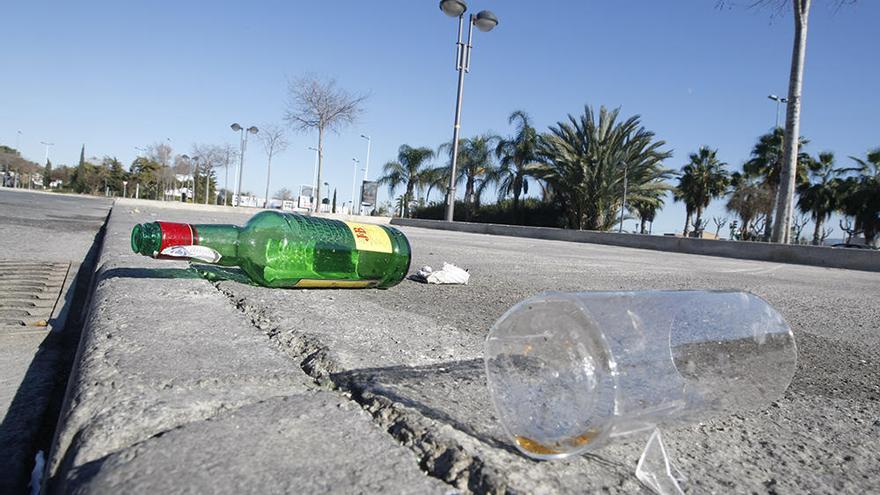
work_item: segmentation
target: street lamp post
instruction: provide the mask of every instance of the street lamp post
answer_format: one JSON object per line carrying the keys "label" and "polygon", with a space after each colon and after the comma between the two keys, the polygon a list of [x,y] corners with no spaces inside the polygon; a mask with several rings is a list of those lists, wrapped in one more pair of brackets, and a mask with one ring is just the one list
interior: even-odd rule
{"label": "street lamp post", "polygon": [[[251,126],[246,129],[237,123],[234,123],[230,126],[233,131],[241,133],[240,148],[240,164],[238,168],[234,199],[237,198],[240,204],[241,199],[240,197],[242,177],[244,164],[244,157],[247,144],[247,133],[256,134],[259,129],[255,126]],[[232,206],[238,206],[234,201]]]}
{"label": "street lamp post", "polygon": [[46,141],[41,141],[41,144],[45,146],[45,162],[48,163],[49,157],[49,151],[51,146],[54,146],[54,143],[44,142]]}
{"label": "street lamp post", "polygon": [[[140,184],[138,179],[138,181],[136,184],[135,195],[135,199],[139,199],[139,188]],[[144,148],[135,146],[134,149],[139,152],[146,154],[146,149]],[[138,158],[137,156],[136,159]]]}
{"label": "street lamp post", "polygon": [[[190,162],[190,166],[192,189],[190,192],[194,204],[196,203],[195,192],[195,180],[194,173],[197,166],[198,156],[190,157],[186,154],[184,154],[180,157]],[[183,193],[181,191],[182,202],[186,202],[183,197]],[[190,181],[186,181],[187,187],[189,187]]]}
{"label": "street lamp post", "polygon": [[192,165],[190,169],[190,183],[192,184],[192,188],[189,192],[192,199],[192,203],[196,205],[197,201],[195,190],[196,184],[195,173],[198,169],[198,161],[201,157],[195,156],[192,160]]}
{"label": "street lamp post", "polygon": [[321,198],[316,196],[317,187],[318,185],[317,180],[317,174],[319,162],[319,152],[318,148],[314,147],[308,147],[309,150],[315,151],[315,160],[313,180],[312,185],[313,185],[312,196],[314,205],[313,206],[313,211],[319,211],[319,205]]}
{"label": "street lamp post", "polygon": [[458,81],[453,134],[452,156],[449,183],[447,194],[446,221],[453,221],[455,193],[455,180],[459,140],[462,100],[465,73],[469,72],[470,56],[472,41],[473,27],[476,26],[478,30],[485,32],[491,31],[498,23],[498,19],[492,12],[485,10],[469,15],[467,44],[462,43],[462,35],[464,24],[464,17],[467,7],[463,0],[441,0],[439,5],[441,10],[450,17],[458,17],[459,21],[457,45],[456,69],[459,73]]}
{"label": "street lamp post", "polygon": [[359,162],[359,159],[355,158],[352,158],[353,164],[353,174],[351,204],[351,215],[355,214],[354,209],[354,204],[356,197],[356,180]]}
{"label": "street lamp post", "polygon": [[[51,146],[54,146],[54,143],[52,143],[41,141],[41,142],[45,147],[45,164],[48,165],[49,159],[49,151]],[[29,174],[28,179],[28,189],[31,189],[32,175],[33,174]]]}
{"label": "street lamp post", "polygon": [[776,103],[776,123],[774,129],[779,127],[780,107],[780,103],[785,103],[789,100],[783,97],[780,97],[774,94],[770,94],[772,95],[768,95],[768,99],[774,100]]}
{"label": "street lamp post", "polygon": [[[364,172],[363,181],[368,181],[368,174],[370,158],[371,146],[371,137],[363,134],[361,134],[360,137],[368,141],[367,150],[365,166],[363,170]],[[363,204],[363,189],[361,189],[359,196],[360,200],[358,204],[358,213],[361,213],[362,208]]]}
{"label": "street lamp post", "polygon": [[627,184],[628,179],[627,175],[628,169],[628,164],[624,162],[624,172],[623,191],[623,195],[621,207],[620,220],[619,233],[622,233],[624,217],[624,212],[626,205],[627,190],[628,182]]}
{"label": "street lamp post", "polygon": [[230,155],[229,145],[227,143],[226,150],[225,168],[224,191],[224,206],[227,206],[227,199],[229,195],[228,186],[228,169],[229,165]]}
{"label": "street lamp post", "polygon": [[[190,171],[192,171],[192,164],[193,160],[195,159],[186,154],[183,154],[179,157],[187,161],[189,164]],[[177,187],[181,194],[181,202],[185,202],[183,190],[177,186],[176,172],[175,174],[175,187]],[[172,194],[172,201],[173,199],[173,192]],[[187,188],[188,186],[188,180],[187,182]]]}
{"label": "street lamp post", "polygon": [[[206,164],[205,169],[205,205],[208,205],[209,193],[209,188],[210,170]],[[195,197],[194,199],[194,204],[195,202]],[[212,166],[211,170],[214,167]]]}
{"label": "street lamp post", "polygon": [[196,185],[195,172],[198,171],[198,161],[200,157],[196,156],[197,157],[193,157],[193,160],[190,172],[190,183],[192,184],[192,188],[189,192],[192,199],[193,205],[197,202],[195,190]]}

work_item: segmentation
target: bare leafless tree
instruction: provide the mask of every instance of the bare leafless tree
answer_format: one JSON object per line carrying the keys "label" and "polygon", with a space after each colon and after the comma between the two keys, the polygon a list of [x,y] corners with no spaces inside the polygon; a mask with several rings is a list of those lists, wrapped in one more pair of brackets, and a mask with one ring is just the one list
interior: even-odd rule
{"label": "bare leafless tree", "polygon": [[221,147],[222,151],[221,151],[223,158],[221,162],[224,168],[224,175],[223,196],[224,206],[228,206],[230,196],[228,186],[228,177],[229,167],[238,157],[239,151],[229,143],[226,143]]}
{"label": "bare leafless tree", "polygon": [[286,137],[286,132],[283,126],[275,124],[264,124],[261,128],[261,132],[259,135],[268,158],[267,165],[267,179],[265,193],[264,208],[268,206],[271,171],[271,164],[273,155],[280,153],[286,150],[289,144]]}
{"label": "bare leafless tree", "polygon": [[720,234],[720,230],[728,223],[729,219],[726,217],[712,217],[712,220],[716,227],[715,237],[718,238]]}
{"label": "bare leafless tree", "polygon": [[819,241],[818,245],[824,245],[824,241],[831,235],[833,231],[833,227],[823,227],[819,236]]}
{"label": "bare leafless tree", "polygon": [[801,214],[792,218],[792,223],[791,227],[794,233],[794,237],[793,241],[797,244],[801,244],[801,235],[805,227],[810,220],[810,217],[806,214]]}
{"label": "bare leafless tree", "polygon": [[325,131],[337,132],[343,128],[356,122],[363,110],[363,104],[368,95],[353,95],[338,87],[333,79],[321,79],[311,76],[288,82],[288,101],[284,119],[293,129],[300,132],[318,131],[318,168],[316,197],[320,198],[321,178],[323,167],[323,141]]}
{"label": "bare leafless tree", "polygon": [[205,177],[204,192],[204,205],[209,203],[210,178],[211,174],[214,169],[226,165],[227,149],[227,145],[201,144],[194,144],[192,150],[193,156],[199,156],[198,164],[204,172]]}
{"label": "bare leafless tree", "polygon": [[699,220],[695,218],[692,224],[694,230],[691,235],[691,237],[702,238],[706,227],[708,225],[709,219],[699,219]]}
{"label": "bare leafless tree", "polygon": [[847,234],[845,241],[847,244],[851,243],[853,238],[861,234],[861,230],[857,229],[854,224],[852,217],[845,217],[840,219],[839,226],[843,232]]}
{"label": "bare leafless tree", "polygon": [[766,214],[760,214],[754,219],[752,223],[749,227],[747,234],[747,240],[757,240],[762,238],[762,233],[766,225],[767,219]]}
{"label": "bare leafless tree", "polygon": [[279,199],[284,200],[293,200],[294,198],[292,191],[285,187],[284,187],[275,192],[275,196]]}
{"label": "bare leafless tree", "polygon": [[159,185],[162,192],[162,198],[166,201],[167,186],[174,183],[175,179],[175,173],[169,168],[173,154],[173,148],[166,142],[156,142],[148,147],[147,156],[152,160],[160,164],[162,168],[159,173]]}

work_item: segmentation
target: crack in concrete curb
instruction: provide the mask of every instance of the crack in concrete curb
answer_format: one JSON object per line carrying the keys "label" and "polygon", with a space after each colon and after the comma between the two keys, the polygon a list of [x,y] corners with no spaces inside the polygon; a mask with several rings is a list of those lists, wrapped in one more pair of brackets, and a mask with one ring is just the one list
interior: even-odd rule
{"label": "crack in concrete curb", "polygon": [[515,492],[509,488],[504,476],[477,456],[473,456],[452,439],[441,438],[432,432],[438,429],[437,422],[425,417],[420,413],[380,395],[376,395],[354,379],[346,379],[343,371],[330,355],[330,350],[314,337],[294,330],[285,330],[273,325],[258,306],[250,304],[246,298],[236,296],[233,292],[221,286],[221,282],[214,282],[214,286],[240,311],[251,320],[253,326],[264,333],[276,348],[296,361],[304,372],[308,374],[319,386],[337,392],[356,403],[373,418],[375,424],[416,455],[422,470],[428,475],[440,480],[465,493],[487,493],[498,494]]}
{"label": "crack in concrete curb", "polygon": [[[101,466],[113,456],[125,456],[129,461],[138,457],[134,452],[137,447],[172,432],[186,429],[195,425],[217,420],[227,415],[234,414],[240,410],[261,404],[276,399],[295,396],[297,394],[265,397],[258,400],[245,402],[231,407],[224,404],[218,407],[207,416],[171,425],[165,429],[152,433],[144,438],[128,443],[124,446],[114,449],[95,459],[89,461],[79,466],[66,468],[58,471],[66,473],[66,477],[55,480],[44,493],[60,494],[69,492],[71,488],[80,486],[99,473]],[[72,464],[71,456],[76,454],[75,449],[69,448],[59,463],[63,466]],[[77,430],[74,435],[70,445],[76,445],[89,428],[85,427]]]}

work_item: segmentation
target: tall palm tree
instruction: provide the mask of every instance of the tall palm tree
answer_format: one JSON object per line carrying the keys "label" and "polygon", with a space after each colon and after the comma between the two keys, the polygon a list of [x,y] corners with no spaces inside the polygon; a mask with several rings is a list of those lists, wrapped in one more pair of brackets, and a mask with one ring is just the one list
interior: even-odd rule
{"label": "tall palm tree", "polygon": [[758,217],[765,214],[772,205],[773,198],[772,193],[767,185],[754,178],[748,177],[739,173],[732,173],[731,178],[732,190],[726,204],[726,209],[738,215],[741,221],[740,229],[740,239],[749,239],[752,228],[752,222]]}
{"label": "tall palm tree", "polygon": [[[777,127],[771,132],[759,137],[751,152],[751,158],[743,166],[744,175],[748,177],[760,177],[772,194],[772,202],[763,213],[766,217],[764,236],[765,240],[769,240],[773,223],[773,207],[778,196],[783,165],[785,130]],[[797,184],[805,182],[807,177],[806,169],[812,158],[807,154],[802,152],[798,154]],[[798,141],[798,146],[802,148],[808,144],[809,140],[801,136]]]}
{"label": "tall palm tree", "polygon": [[853,218],[855,222],[855,228],[862,231],[866,243],[870,246],[877,247],[880,234],[880,147],[868,153],[866,158],[849,157],[857,163],[858,168],[845,170],[849,172],[855,170],[858,174],[839,181],[840,201],[840,208],[843,213]]}
{"label": "tall palm tree", "polygon": [[631,199],[637,199],[649,189],[660,187],[670,188],[661,181],[670,176],[670,171],[662,167],[662,161],[670,157],[672,153],[661,149],[666,142],[655,139],[655,135],[641,126],[638,115],[618,122],[619,108],[610,111],[601,106],[598,117],[589,106],[585,106],[583,115],[576,117],[569,114],[567,122],[558,122],[540,142],[539,155],[543,163],[535,171],[536,176],[548,182],[554,198],[566,213],[570,227],[579,229],[606,230],[613,225],[619,209],[623,207],[622,200],[624,177],[628,183],[628,194]]}
{"label": "tall palm tree", "polygon": [[[464,199],[466,204],[477,207],[479,206],[480,196],[491,181],[492,177],[491,172],[494,168],[492,162],[492,150],[495,144],[500,138],[490,133],[486,133],[469,138],[460,139],[459,144],[456,177],[456,184],[465,183]],[[452,142],[447,142],[440,146],[439,153],[446,153],[451,159],[452,151]]]}
{"label": "tall palm tree", "polygon": [[693,177],[691,176],[680,176],[678,185],[673,191],[673,202],[684,202],[686,211],[686,217],[682,234],[684,237],[688,237],[690,227],[692,218],[695,208],[694,197],[696,196],[690,191],[694,188],[691,184]]}
{"label": "tall palm tree", "polygon": [[[726,163],[717,160],[717,151],[703,145],[697,153],[689,154],[689,163],[683,167],[679,179],[678,194],[692,210],[697,215],[693,225],[698,226],[702,225],[702,214],[704,210],[710,203],[712,199],[720,197],[724,195],[730,182],[730,176],[725,169]],[[684,232],[687,236],[687,225]]]}
{"label": "tall palm tree", "polygon": [[404,144],[399,147],[397,161],[387,162],[383,167],[383,176],[378,179],[379,184],[389,185],[389,194],[393,195],[396,188],[403,185],[406,191],[402,198],[402,216],[409,217],[410,204],[414,198],[414,190],[419,184],[420,178],[427,168],[427,162],[434,157],[434,151],[426,147],[415,148]]}
{"label": "tall palm tree", "polygon": [[772,231],[774,243],[788,243],[790,231],[789,226],[793,209],[793,198],[796,187],[799,183],[800,153],[799,154],[801,100],[808,22],[811,0],[791,0],[794,23],[794,36],[786,114],[786,122],[784,136],[784,145],[779,186],[781,190],[777,189],[776,208],[778,225]]}
{"label": "tall palm tree", "polygon": [[425,169],[420,175],[419,188],[425,190],[425,200],[430,203],[430,197],[433,190],[436,189],[443,191],[448,185],[449,167],[445,165],[438,166]]}
{"label": "tall palm tree", "polygon": [[636,212],[640,220],[640,233],[645,235],[646,223],[653,223],[657,212],[662,209],[664,203],[664,199],[669,186],[660,180],[653,188],[646,188],[639,197],[628,199],[628,205],[629,209]]}
{"label": "tall palm tree", "polygon": [[799,196],[797,206],[802,213],[809,213],[815,224],[812,243],[818,246],[821,240],[822,225],[838,207],[837,188],[838,181],[834,179],[841,174],[842,170],[835,168],[833,152],[824,152],[819,154],[818,159],[812,161],[809,167],[810,181],[800,184],[797,190]]}
{"label": "tall palm tree", "polygon": [[512,125],[516,122],[516,134],[510,138],[499,140],[495,150],[495,154],[499,161],[495,174],[497,178],[499,199],[512,195],[514,212],[518,210],[520,196],[528,193],[529,184],[528,177],[530,172],[529,165],[537,161],[537,149],[539,141],[539,135],[536,129],[532,126],[528,114],[518,109],[509,115],[508,123]]}

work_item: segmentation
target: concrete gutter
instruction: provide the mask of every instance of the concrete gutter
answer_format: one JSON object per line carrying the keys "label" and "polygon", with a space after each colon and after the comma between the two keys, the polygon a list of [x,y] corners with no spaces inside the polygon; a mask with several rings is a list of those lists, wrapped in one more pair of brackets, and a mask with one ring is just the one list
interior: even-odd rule
{"label": "concrete gutter", "polygon": [[543,227],[461,222],[451,222],[434,220],[393,218],[391,224],[396,225],[472,233],[609,245],[681,253],[803,265],[880,272],[880,251],[871,250],[841,249],[820,246],[784,245],[760,242],[737,242],[665,236],[572,230]]}

